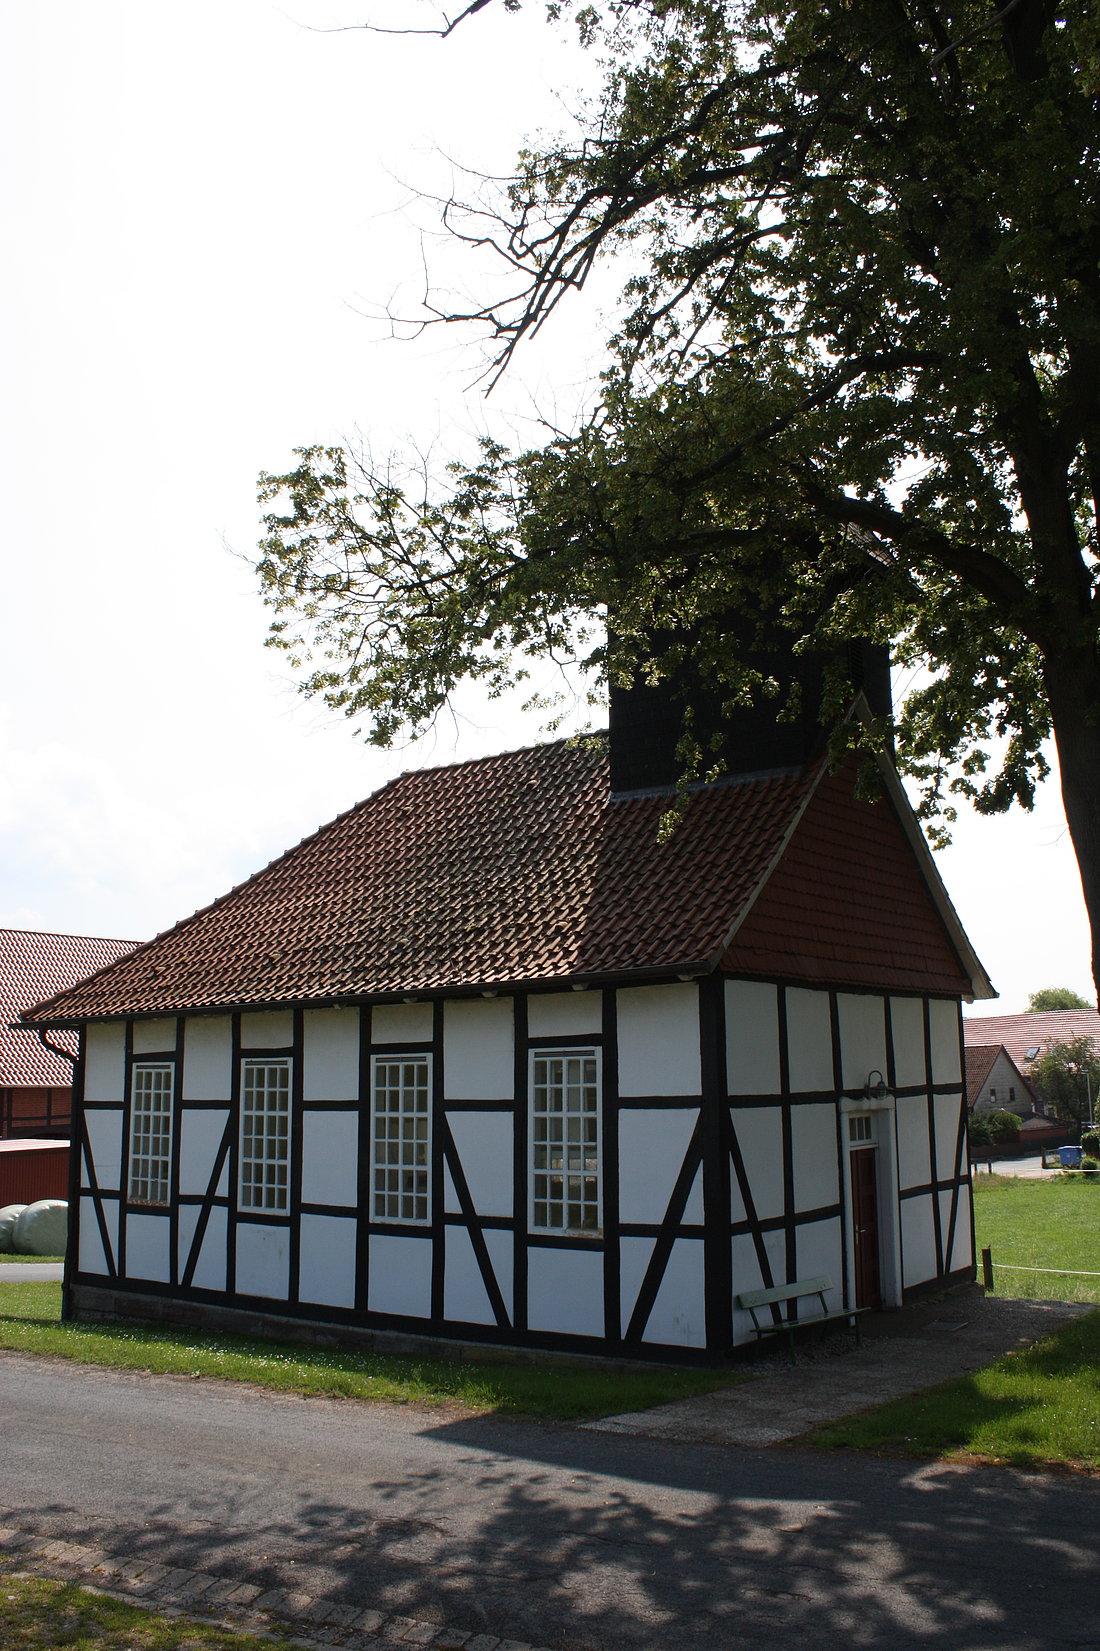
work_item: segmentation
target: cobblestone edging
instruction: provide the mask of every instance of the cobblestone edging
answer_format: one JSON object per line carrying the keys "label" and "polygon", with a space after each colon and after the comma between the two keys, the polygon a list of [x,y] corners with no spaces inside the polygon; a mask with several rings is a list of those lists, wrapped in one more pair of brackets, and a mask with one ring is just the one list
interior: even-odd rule
{"label": "cobblestone edging", "polygon": [[437,1651],[545,1651],[522,1642],[401,1616],[283,1589],[265,1589],[245,1581],[112,1554],[100,1547],[80,1545],[26,1533],[11,1525],[0,1525],[0,1562],[5,1567],[95,1588],[100,1592],[149,1607],[166,1616],[176,1616],[268,1637],[276,1621],[280,1627],[279,1643],[304,1649],[339,1647],[346,1651],[396,1651],[396,1647],[431,1646]]}

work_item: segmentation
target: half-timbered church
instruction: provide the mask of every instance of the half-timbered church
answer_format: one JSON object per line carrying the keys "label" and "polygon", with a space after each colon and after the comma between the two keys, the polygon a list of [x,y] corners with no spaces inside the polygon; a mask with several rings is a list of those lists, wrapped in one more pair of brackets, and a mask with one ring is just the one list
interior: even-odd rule
{"label": "half-timbered church", "polygon": [[[890,762],[876,802],[857,798],[853,763],[829,767],[813,712],[786,723],[746,710],[729,723],[719,780],[692,789],[676,830],[660,833],[676,781],[676,720],[656,689],[613,692],[610,732],[403,775],[210,906],[24,1017],[25,1024],[82,1031],[66,1310],[351,1338],[387,1331],[504,1345],[684,1359],[720,1356],[752,1335],[738,1295],[815,1275],[828,1278],[830,1308],[887,1305],[974,1275],[959,1001],[994,993],[960,926]],[[876,655],[864,675],[868,700],[889,696],[887,663]]]}

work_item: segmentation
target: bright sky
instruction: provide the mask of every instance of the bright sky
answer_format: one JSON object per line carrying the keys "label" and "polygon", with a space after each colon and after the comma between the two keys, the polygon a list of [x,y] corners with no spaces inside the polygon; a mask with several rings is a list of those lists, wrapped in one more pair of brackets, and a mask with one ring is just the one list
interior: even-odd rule
{"label": "bright sky", "polygon": [[[372,0],[200,0],[172,9],[142,0],[0,0],[0,136],[7,250],[0,264],[0,301],[6,325],[0,443],[6,533],[3,692],[0,704],[0,925],[145,939],[210,900],[402,769],[537,742],[539,719],[468,700],[458,718],[412,749],[382,754],[353,738],[349,725],[298,698],[284,659],[262,647],[267,621],[251,568],[259,530],[255,476],[289,467],[293,446],[361,436],[377,455],[414,446],[448,456],[491,425],[528,436],[535,410],[568,424],[596,359],[590,310],[569,308],[487,405],[476,386],[479,344],[451,333],[395,343],[379,318],[394,295],[419,293],[424,262],[454,291],[484,292],[486,265],[447,246],[413,189],[449,193],[453,162],[503,174],[523,138],[564,126],[583,67],[530,9],[517,19],[492,6],[445,41],[320,30],[361,21]],[[962,822],[940,868],[973,942],[1003,997],[988,1012],[1017,1010],[1033,988],[1057,982],[1091,995],[1086,923],[1057,788],[1049,787],[1034,815]],[[417,17],[411,0],[388,0],[391,20]]]}

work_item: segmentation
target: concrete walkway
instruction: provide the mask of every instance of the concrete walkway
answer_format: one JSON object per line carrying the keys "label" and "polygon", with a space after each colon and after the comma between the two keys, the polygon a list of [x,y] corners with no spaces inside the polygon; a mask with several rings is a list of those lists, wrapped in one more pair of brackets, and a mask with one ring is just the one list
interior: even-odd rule
{"label": "concrete walkway", "polygon": [[35,1282],[60,1281],[63,1276],[63,1262],[35,1262],[0,1262],[0,1281],[21,1282]]}
{"label": "concrete walkway", "polygon": [[1024,1349],[1078,1315],[1093,1310],[1089,1305],[1071,1302],[1016,1300],[984,1295],[978,1286],[969,1286],[929,1303],[873,1315],[864,1321],[862,1347],[850,1331],[837,1332],[820,1341],[806,1340],[799,1348],[795,1367],[784,1349],[749,1366],[760,1378],[710,1394],[584,1424],[591,1429],[668,1439],[745,1446],[767,1446],[796,1437],[811,1428],[982,1368],[1009,1352]]}

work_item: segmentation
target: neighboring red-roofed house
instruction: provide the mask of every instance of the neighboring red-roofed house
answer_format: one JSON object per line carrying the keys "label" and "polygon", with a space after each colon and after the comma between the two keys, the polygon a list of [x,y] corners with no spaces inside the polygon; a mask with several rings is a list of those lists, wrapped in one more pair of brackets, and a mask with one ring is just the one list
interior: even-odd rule
{"label": "neighboring red-roofed house", "polygon": [[0,929],[0,1140],[28,1138],[57,1139],[69,1136],[73,1066],[77,1051],[77,1037],[64,1031],[49,1036],[50,1049],[33,1029],[12,1025],[22,1010],[114,962],[132,948],[134,942],[33,931]]}
{"label": "neighboring red-roofed house", "polygon": [[972,1044],[968,1041],[965,1048],[965,1079],[967,1104],[970,1111],[979,1114],[999,1110],[1014,1112],[1022,1118],[1036,1109],[1037,1096],[1008,1051],[1000,1044]]}
{"label": "neighboring red-roofed house", "polygon": [[82,1032],[81,1191],[66,1298],[70,1314],[107,1312],[353,1339],[388,1333],[648,1357],[716,1357],[753,1335],[739,1293],[824,1275],[831,1308],[887,1305],[974,1275],[959,999],[994,995],[949,902],[893,769],[884,759],[879,801],[857,800],[853,762],[831,774],[814,727],[768,729],[732,727],[726,777],[690,792],[676,831],[662,835],[675,751],[613,694],[611,732],[402,776],[218,900],[85,983],[33,1009],[27,1023]]}

